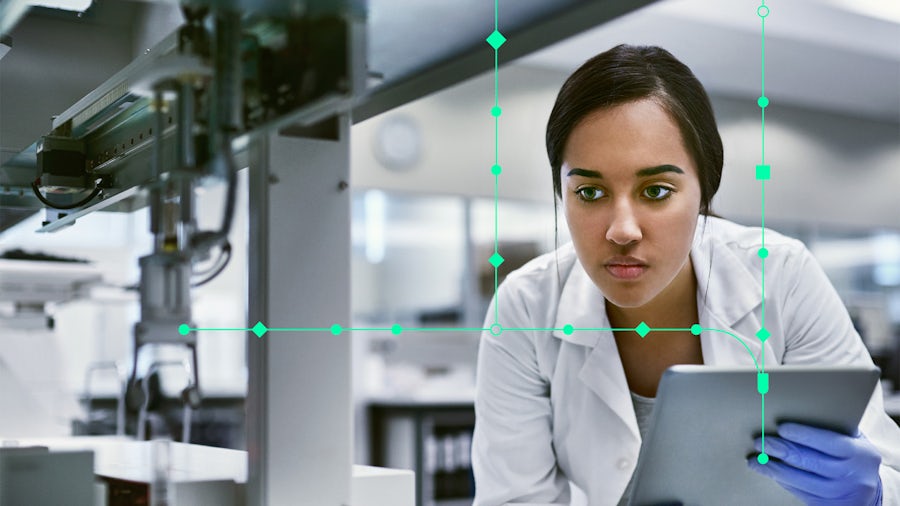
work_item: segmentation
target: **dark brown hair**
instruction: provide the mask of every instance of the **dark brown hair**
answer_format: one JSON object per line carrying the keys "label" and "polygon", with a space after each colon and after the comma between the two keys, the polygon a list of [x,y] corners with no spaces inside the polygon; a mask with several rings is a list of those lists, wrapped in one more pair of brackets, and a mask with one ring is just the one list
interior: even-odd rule
{"label": "dark brown hair", "polygon": [[622,44],[595,56],[586,62],[567,79],[560,90],[548,121],[546,135],[546,147],[552,171],[554,194],[561,199],[560,169],[564,150],[571,132],[580,121],[596,110],[648,98],[656,101],[668,112],[678,125],[685,146],[697,167],[701,189],[700,214],[711,214],[710,203],[720,184],[723,162],[723,147],[709,99],[703,87],[689,68],[664,49],[654,46],[633,46]]}

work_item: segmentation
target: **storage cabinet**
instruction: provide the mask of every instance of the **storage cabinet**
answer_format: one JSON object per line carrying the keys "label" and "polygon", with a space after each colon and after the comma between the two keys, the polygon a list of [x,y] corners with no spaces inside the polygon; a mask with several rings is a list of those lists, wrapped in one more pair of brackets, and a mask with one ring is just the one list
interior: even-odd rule
{"label": "storage cabinet", "polygon": [[474,495],[474,483],[471,466],[471,444],[475,418],[474,407],[471,402],[446,403],[433,403],[381,401],[369,404],[368,408],[370,455],[372,465],[415,470],[417,506],[470,506]]}

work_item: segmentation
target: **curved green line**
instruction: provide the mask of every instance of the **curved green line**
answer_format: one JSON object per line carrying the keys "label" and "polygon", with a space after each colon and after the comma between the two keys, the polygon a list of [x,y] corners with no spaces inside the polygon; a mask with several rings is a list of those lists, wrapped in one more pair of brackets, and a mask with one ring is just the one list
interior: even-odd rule
{"label": "curved green line", "polygon": [[752,351],[743,339],[736,335],[728,331],[720,329],[707,328],[703,328],[702,331],[709,331],[718,332],[722,333],[727,334],[739,341],[744,347],[753,360],[755,367],[758,372],[763,372],[762,371],[756,358],[753,354]]}

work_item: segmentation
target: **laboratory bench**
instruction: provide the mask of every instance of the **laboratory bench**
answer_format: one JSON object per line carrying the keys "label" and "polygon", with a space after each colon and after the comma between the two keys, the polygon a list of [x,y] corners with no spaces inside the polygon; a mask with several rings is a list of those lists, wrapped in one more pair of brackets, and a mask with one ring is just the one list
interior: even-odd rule
{"label": "laboratory bench", "polygon": [[[87,437],[4,440],[0,452],[0,483],[5,483],[0,499],[11,504],[68,504],[74,506],[135,506],[149,504],[150,489],[163,484],[179,504],[230,506],[244,506],[249,459],[244,451],[162,441],[134,441],[120,436]],[[414,475],[409,471],[353,465],[351,483],[351,501],[354,506],[414,506]]]}

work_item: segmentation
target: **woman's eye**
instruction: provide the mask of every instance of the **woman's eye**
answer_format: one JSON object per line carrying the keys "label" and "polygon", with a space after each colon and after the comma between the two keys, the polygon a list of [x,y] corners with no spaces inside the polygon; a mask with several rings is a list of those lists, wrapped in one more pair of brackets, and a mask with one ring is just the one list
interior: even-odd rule
{"label": "woman's eye", "polygon": [[669,197],[673,190],[669,188],[662,186],[655,185],[646,188],[643,193],[648,198],[652,200],[662,200]]}
{"label": "woman's eye", "polygon": [[583,200],[588,201],[594,201],[599,199],[604,196],[602,190],[592,187],[584,187],[576,190],[576,194]]}

